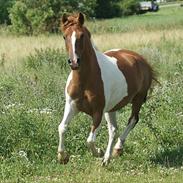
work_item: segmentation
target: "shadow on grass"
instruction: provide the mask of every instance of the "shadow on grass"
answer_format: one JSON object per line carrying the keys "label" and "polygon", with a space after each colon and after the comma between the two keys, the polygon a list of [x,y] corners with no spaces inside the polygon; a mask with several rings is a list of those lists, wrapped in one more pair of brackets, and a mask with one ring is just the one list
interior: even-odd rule
{"label": "shadow on grass", "polygon": [[159,153],[155,156],[157,157],[151,160],[156,164],[159,164],[168,168],[169,167],[178,167],[176,168],[183,166],[183,146],[181,146],[174,149],[167,149],[163,152],[161,153]]}
{"label": "shadow on grass", "polygon": [[149,14],[148,13],[140,14],[139,15],[140,18],[146,18],[149,17],[147,18],[156,17],[162,17],[162,15],[161,14],[157,14],[154,12]]}

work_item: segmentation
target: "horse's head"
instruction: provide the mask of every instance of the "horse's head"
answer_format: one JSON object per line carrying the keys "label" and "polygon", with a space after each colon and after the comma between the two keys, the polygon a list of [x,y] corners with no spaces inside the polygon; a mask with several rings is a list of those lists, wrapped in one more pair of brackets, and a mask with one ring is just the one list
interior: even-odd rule
{"label": "horse's head", "polygon": [[78,14],[71,15],[69,16],[65,14],[62,17],[61,26],[63,34],[65,41],[66,48],[69,56],[68,62],[71,67],[71,69],[75,70],[79,68],[81,57],[82,56],[85,45],[86,38],[90,38],[90,34],[84,26],[83,27],[84,21],[84,16],[82,13],[78,13]]}

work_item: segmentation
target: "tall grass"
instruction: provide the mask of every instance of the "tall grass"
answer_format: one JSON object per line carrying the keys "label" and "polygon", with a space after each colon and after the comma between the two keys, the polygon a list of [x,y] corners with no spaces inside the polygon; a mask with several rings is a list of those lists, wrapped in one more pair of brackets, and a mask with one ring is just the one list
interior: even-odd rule
{"label": "tall grass", "polygon": [[[5,35],[0,36],[0,66],[0,160],[1,162],[0,177],[0,182],[119,182],[182,182],[183,178],[183,115],[182,111],[183,107],[183,95],[182,91],[183,79],[182,75],[183,71],[183,34],[181,21],[182,19],[181,12],[174,8],[160,10],[157,14],[149,14],[140,16],[128,17],[125,24],[130,27],[128,32],[115,31],[111,33],[98,29],[97,33],[93,34],[94,43],[103,51],[112,48],[126,48],[134,50],[144,55],[157,71],[159,80],[162,85],[156,85],[149,99],[142,109],[140,116],[140,121],[131,134],[125,144],[123,156],[117,159],[112,160],[110,165],[105,168],[100,168],[100,161],[92,157],[88,151],[85,143],[89,130],[91,120],[88,116],[81,114],[74,118],[66,134],[66,148],[72,156],[68,165],[64,166],[57,164],[56,159],[56,155],[58,139],[57,128],[63,114],[64,102],[64,89],[67,77],[70,69],[66,62],[66,56],[63,42],[60,36],[20,37]],[[130,113],[130,107],[128,106],[118,112],[118,118],[119,134],[123,131]],[[107,128],[103,120],[97,139],[97,145],[104,149],[107,144]],[[104,21],[105,26],[119,22],[121,27],[123,24],[123,19],[114,19],[112,20]],[[137,28],[145,25],[153,19],[155,20],[154,24],[156,28],[151,27],[141,30]],[[161,16],[163,27],[160,26],[160,20],[156,20],[156,15]],[[171,20],[173,15],[174,22],[167,22],[167,19]],[[175,12],[175,14],[169,16],[170,12]],[[101,25],[101,21],[95,23]],[[174,20],[177,14],[178,19]],[[168,30],[165,28],[171,25]],[[90,28],[93,23],[89,23]],[[165,12],[168,17],[164,16]],[[132,26],[131,22],[135,22]]]}
{"label": "tall grass", "polygon": [[30,37],[22,36],[18,37],[13,35],[3,36],[5,35],[1,36],[0,37],[0,60],[4,59],[4,60],[3,64],[7,66],[16,65],[27,56],[30,54],[35,52],[35,49],[41,49],[52,48],[57,49],[57,48],[61,49],[61,52],[64,53],[64,45],[61,36],[56,36],[52,35],[48,36],[44,35],[35,37]]}

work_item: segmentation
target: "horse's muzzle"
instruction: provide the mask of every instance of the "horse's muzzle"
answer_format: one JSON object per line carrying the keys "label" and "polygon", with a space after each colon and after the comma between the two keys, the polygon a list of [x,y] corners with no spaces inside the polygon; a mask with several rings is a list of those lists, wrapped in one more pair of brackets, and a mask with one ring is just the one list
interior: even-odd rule
{"label": "horse's muzzle", "polygon": [[80,59],[78,58],[77,57],[77,61],[74,61],[70,59],[68,59],[68,62],[72,70],[77,70],[79,67],[80,63]]}

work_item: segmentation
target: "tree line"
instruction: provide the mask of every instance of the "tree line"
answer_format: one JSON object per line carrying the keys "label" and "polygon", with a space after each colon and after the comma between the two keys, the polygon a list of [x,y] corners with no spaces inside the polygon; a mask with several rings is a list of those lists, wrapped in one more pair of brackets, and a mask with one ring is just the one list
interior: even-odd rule
{"label": "tree line", "polygon": [[60,23],[60,19],[61,15],[65,12],[76,12],[80,11],[84,13],[87,17],[94,18],[108,18],[119,17],[123,15],[128,15],[132,14],[137,13],[137,8],[139,0],[78,0],[20,0],[0,0],[0,24],[6,24],[11,25],[12,30],[17,33],[22,34],[35,34],[43,32],[57,32]]}

